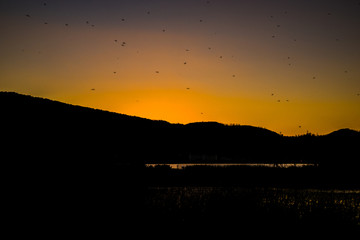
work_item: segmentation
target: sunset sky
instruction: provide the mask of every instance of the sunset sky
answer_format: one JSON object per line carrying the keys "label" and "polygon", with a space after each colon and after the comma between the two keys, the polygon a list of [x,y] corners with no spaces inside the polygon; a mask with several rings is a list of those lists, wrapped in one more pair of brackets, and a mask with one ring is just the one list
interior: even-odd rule
{"label": "sunset sky", "polygon": [[80,0],[73,1],[58,0],[0,0],[0,91],[14,91],[74,104],[174,123],[185,123],[203,121],[215,121],[223,123],[259,126],[287,135],[294,135],[307,133],[324,134],[342,128],[360,129],[360,0],[315,0],[311,1],[259,0]]}

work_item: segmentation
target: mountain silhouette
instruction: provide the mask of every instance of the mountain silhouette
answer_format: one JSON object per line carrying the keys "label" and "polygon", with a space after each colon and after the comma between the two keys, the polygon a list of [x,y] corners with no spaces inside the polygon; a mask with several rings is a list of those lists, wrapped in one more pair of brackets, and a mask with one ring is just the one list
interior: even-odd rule
{"label": "mountain silhouette", "polygon": [[360,142],[360,132],[349,129],[341,129],[326,135],[318,136],[310,134],[294,137],[286,137],[264,128],[240,125],[226,125],[215,122],[201,122],[186,124],[171,124],[165,121],[158,121],[95,109],[67,104],[56,101],[10,92],[0,92],[0,104],[3,124],[7,141],[6,151],[2,153],[9,159],[14,159],[18,162],[35,164],[31,159],[35,159],[40,164],[50,165],[54,163],[65,166],[69,164],[78,167],[125,165],[140,166],[146,163],[162,163],[198,161],[237,162],[258,162],[281,163],[301,162],[318,163],[325,165],[359,166],[357,147]]}

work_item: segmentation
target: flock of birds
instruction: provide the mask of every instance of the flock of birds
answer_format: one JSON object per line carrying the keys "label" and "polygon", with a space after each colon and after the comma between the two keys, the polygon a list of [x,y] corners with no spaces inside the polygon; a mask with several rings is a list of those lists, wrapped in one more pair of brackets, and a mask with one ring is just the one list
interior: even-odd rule
{"label": "flock of birds", "polygon": [[[119,44],[123,47],[127,47],[127,43],[125,41],[121,41],[117,39],[113,40],[115,44]],[[287,62],[288,66],[292,66],[291,59],[292,61],[292,59],[289,55],[286,60],[287,60]],[[280,103],[281,102],[290,102],[289,98],[284,100],[278,99],[276,99],[276,102]],[[94,27],[96,25],[87,20],[84,23],[89,26]],[[65,28],[66,27],[70,27],[70,23],[64,23]],[[276,28],[281,28],[281,24],[275,24]],[[160,70],[154,70],[155,74],[160,74]],[[47,7],[47,4],[48,3],[44,2],[42,3],[43,7]],[[32,17],[29,13],[24,15],[28,18]],[[318,77],[314,75],[311,79],[316,80],[317,78]],[[219,55],[218,57],[219,59],[223,59],[223,55]],[[152,14],[151,13],[150,11],[146,11],[147,16],[148,15]],[[127,21],[126,20],[125,18],[121,18],[122,23],[123,22]],[[201,23],[205,22],[204,21],[203,19],[199,19],[200,24]],[[189,62],[185,61],[184,60],[183,65],[187,65],[188,63]],[[186,48],[185,51],[190,53],[190,49]],[[211,2],[206,0],[205,4],[210,4]],[[344,70],[344,74],[348,74],[348,70]],[[275,97],[275,93],[271,93],[271,97]],[[270,18],[272,20],[274,19],[274,15],[271,15]],[[271,36],[272,39],[276,38],[275,34]],[[166,29],[164,29],[160,30],[164,33],[166,32]],[[210,51],[212,50],[212,47],[210,47],[206,48]],[[234,74],[230,75],[234,78],[237,76]],[[44,23],[45,25],[49,24],[46,20]],[[327,15],[330,16],[333,14],[329,12]],[[293,40],[295,43],[297,40],[295,37]],[[91,91],[95,91],[95,88],[91,88]],[[114,71],[113,74],[117,74],[117,71]],[[187,87],[186,90],[190,90],[190,87]],[[285,10],[284,14],[288,14],[287,10],[286,12]],[[360,96],[360,92],[355,95]],[[336,37],[336,41],[339,41],[338,37],[337,39]],[[203,114],[202,111],[201,114]],[[301,128],[301,126],[298,127]]]}

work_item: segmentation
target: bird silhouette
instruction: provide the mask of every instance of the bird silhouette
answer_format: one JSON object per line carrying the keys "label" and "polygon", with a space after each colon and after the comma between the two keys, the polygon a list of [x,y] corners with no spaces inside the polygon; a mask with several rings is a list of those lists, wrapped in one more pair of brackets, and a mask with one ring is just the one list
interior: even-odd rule
{"label": "bird silhouette", "polygon": [[160,71],[156,71],[154,72],[158,74],[159,72]]}
{"label": "bird silhouette", "polygon": [[66,23],[65,26],[69,26],[70,25]]}
{"label": "bird silhouette", "polygon": [[186,63],[188,62],[184,62],[184,65],[188,64]]}
{"label": "bird silhouette", "polygon": [[25,16],[30,18],[31,17],[30,14],[26,14]]}
{"label": "bird silhouette", "polygon": [[185,89],[190,90],[190,88],[188,87]]}
{"label": "bird silhouette", "polygon": [[94,87],[93,89],[92,87],[91,91],[95,91]]}

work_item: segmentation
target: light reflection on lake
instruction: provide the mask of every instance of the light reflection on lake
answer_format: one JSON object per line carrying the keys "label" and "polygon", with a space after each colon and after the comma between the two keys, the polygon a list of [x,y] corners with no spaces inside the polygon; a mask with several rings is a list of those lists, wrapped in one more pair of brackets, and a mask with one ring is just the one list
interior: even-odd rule
{"label": "light reflection on lake", "polygon": [[315,164],[301,163],[286,163],[282,164],[264,163],[181,163],[171,164],[163,163],[161,164],[146,164],[146,167],[167,166],[168,166],[172,169],[183,169],[187,167],[197,166],[201,166],[222,167],[228,167],[239,166],[260,167],[267,167],[274,168],[272,167],[281,168],[299,167],[316,166]]}

